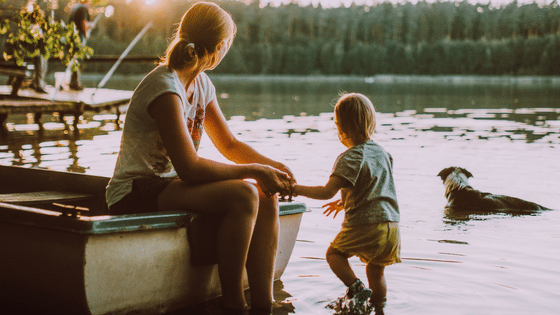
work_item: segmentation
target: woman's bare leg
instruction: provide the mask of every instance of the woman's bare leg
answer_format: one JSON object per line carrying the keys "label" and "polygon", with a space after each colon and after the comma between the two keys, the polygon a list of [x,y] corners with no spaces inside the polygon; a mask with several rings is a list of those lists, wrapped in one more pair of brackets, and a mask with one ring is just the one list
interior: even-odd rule
{"label": "woman's bare leg", "polygon": [[259,198],[260,202],[255,226],[247,260],[247,271],[250,288],[251,298],[251,308],[271,309],[272,305],[273,296],[272,292],[275,260],[277,250],[279,218],[278,209],[278,196],[267,197],[261,192]]}
{"label": "woman's bare leg", "polygon": [[225,307],[236,309],[242,309],[247,307],[243,291],[243,274],[256,220],[259,201],[258,191],[255,185],[241,180],[231,180],[208,183],[197,185],[187,185],[178,180],[171,183],[158,197],[158,210],[162,211],[175,210],[184,210],[204,213],[220,213],[224,215],[220,225],[217,237],[218,251],[219,275],[222,287],[222,302]]}

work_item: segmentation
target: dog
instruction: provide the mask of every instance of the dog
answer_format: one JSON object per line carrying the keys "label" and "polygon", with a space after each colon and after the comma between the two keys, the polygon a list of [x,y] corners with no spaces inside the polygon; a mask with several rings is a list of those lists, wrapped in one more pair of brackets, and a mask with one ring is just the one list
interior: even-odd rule
{"label": "dog", "polygon": [[445,208],[449,211],[479,213],[499,213],[522,214],[531,214],[543,210],[551,210],[551,209],[529,201],[514,197],[483,192],[475,189],[468,183],[468,179],[474,176],[467,170],[460,167],[449,167],[440,171],[438,175],[442,180],[445,187],[445,196],[448,202]]}

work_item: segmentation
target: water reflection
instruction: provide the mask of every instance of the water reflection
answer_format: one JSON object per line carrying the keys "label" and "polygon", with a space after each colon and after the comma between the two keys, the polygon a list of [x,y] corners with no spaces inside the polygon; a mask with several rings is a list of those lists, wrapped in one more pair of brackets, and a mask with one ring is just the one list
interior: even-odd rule
{"label": "water reflection", "polygon": [[[381,140],[399,140],[416,139],[420,136],[429,138],[432,142],[445,141],[492,141],[497,148],[508,145],[501,141],[533,143],[537,142],[560,146],[560,109],[546,108],[519,109],[515,110],[505,109],[500,110],[484,109],[450,110],[446,108],[426,108],[419,114],[415,109],[392,113],[378,113],[378,125],[375,136]],[[88,168],[79,161],[80,155],[84,156],[85,152],[80,152],[81,143],[100,135],[107,135],[113,131],[119,130],[119,126],[115,125],[113,115],[85,116],[78,130],[70,130],[67,123],[46,122],[42,130],[23,118],[14,117],[9,124],[11,131],[0,140],[0,161],[5,165],[27,165],[37,167],[47,167],[55,160],[66,160],[70,161],[65,170],[83,173]],[[245,116],[235,116],[230,119],[229,124],[236,134],[248,137],[291,138],[295,135],[299,137],[309,133],[334,132],[331,112],[315,115],[284,115],[282,119],[269,119],[261,123],[256,121],[253,125]],[[97,152],[87,152],[93,154]]]}
{"label": "water reflection", "polygon": [[[363,93],[371,99],[378,112],[393,113],[413,110],[421,114],[427,108],[444,108],[451,111],[467,109],[482,109],[493,110],[498,120],[510,113],[501,110],[513,111],[524,108],[557,108],[560,103],[560,87],[557,80],[546,78],[469,77],[404,77],[378,76],[370,78],[356,77],[302,77],[220,76],[210,74],[224,113],[228,119],[233,116],[244,116],[247,120],[268,119],[279,119],[286,115],[298,115],[302,113],[309,115],[318,115],[325,112],[332,112],[335,101],[341,92],[356,92]],[[134,90],[142,77],[118,76],[108,83],[107,88]],[[93,86],[97,84],[97,79],[84,77],[84,82]],[[550,112],[550,119],[557,120],[557,113]]]}
{"label": "water reflection", "polygon": [[30,121],[24,117],[15,115],[10,118],[10,130],[8,134],[3,135],[0,141],[0,161],[10,161],[10,163],[2,163],[5,165],[39,167],[48,167],[51,165],[61,163],[65,164],[65,170],[70,172],[85,173],[87,168],[80,164],[80,149],[82,141],[92,141],[95,136],[108,134],[107,126],[108,122],[107,120],[98,121],[92,116],[84,118],[91,121],[81,124],[79,129],[72,129],[66,121],[54,123],[56,116],[47,118],[52,122],[48,122],[42,126],[37,125],[34,121]]}
{"label": "water reflection", "polygon": [[284,290],[284,283],[280,280],[274,281],[273,290],[273,294],[275,303],[273,315],[287,315],[292,313],[296,313],[294,305],[293,306],[294,297]]}
{"label": "water reflection", "polygon": [[[275,95],[251,95],[244,87],[243,78],[233,83],[216,82],[219,98],[234,134],[260,151],[288,165],[301,183],[323,184],[337,156],[344,148],[338,141],[332,115],[332,102],[341,90],[363,92],[375,100],[379,115],[376,138],[394,157],[395,177],[402,214],[403,263],[391,268],[388,314],[484,314],[489,308],[504,314],[555,314],[558,298],[558,238],[559,210],[514,217],[505,214],[445,213],[444,185],[436,175],[444,166],[461,165],[474,173],[473,186],[484,191],[509,194],[550,206],[559,205],[558,167],[560,140],[560,93],[547,87],[541,91],[511,87],[487,88],[483,86],[469,88],[367,85],[356,83],[334,80],[325,88],[303,82],[268,87]],[[61,170],[77,167],[89,174],[111,176],[122,135],[111,122],[115,118],[84,117],[79,138],[47,124],[43,139],[39,140],[34,126],[25,119],[9,123],[11,139],[0,139],[0,165],[24,164]],[[278,314],[327,314],[326,299],[335,299],[345,289],[324,261],[304,257],[321,257],[341,225],[316,210],[305,214],[298,236],[298,241],[282,279],[287,289],[275,290],[276,300],[285,302]],[[209,158],[220,158],[219,152],[205,139],[201,144],[201,154]],[[323,202],[300,199],[319,210]],[[286,90],[289,85],[297,85],[297,91]],[[215,304],[215,314],[219,314],[219,304]],[[316,277],[303,277],[311,271]],[[269,104],[261,107],[262,100],[268,100]],[[205,314],[185,311],[181,314]]]}
{"label": "water reflection", "polygon": [[[280,280],[276,280],[273,284],[273,297],[274,301],[273,310],[273,315],[286,315],[296,313],[292,301],[293,297],[284,290],[284,283]],[[217,315],[221,314],[220,308],[221,302],[220,297],[206,302],[169,312],[165,315]],[[246,290],[246,298],[249,304],[250,302],[250,296]]]}
{"label": "water reflection", "polygon": [[512,111],[522,108],[556,108],[560,102],[560,94],[557,86],[487,85],[480,84],[466,85],[441,84],[401,83],[389,84],[349,77],[303,78],[290,78],[271,80],[257,78],[242,80],[233,80],[227,77],[213,77],[213,81],[221,95],[220,102],[227,117],[244,115],[249,120],[264,118],[281,118],[285,115],[297,115],[301,113],[312,115],[332,111],[332,107],[341,92],[358,92],[367,95],[372,101],[378,112],[393,113],[413,110],[421,114],[427,108],[444,108],[450,111],[480,108],[499,111],[506,108]]}

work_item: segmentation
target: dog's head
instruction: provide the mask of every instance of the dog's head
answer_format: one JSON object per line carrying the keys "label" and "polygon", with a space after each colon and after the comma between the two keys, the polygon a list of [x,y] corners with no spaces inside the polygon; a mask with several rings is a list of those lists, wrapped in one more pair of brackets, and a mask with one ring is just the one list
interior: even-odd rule
{"label": "dog's head", "polygon": [[470,172],[463,168],[457,167],[448,167],[439,172],[438,176],[442,179],[444,187],[446,187],[445,196],[449,199],[455,191],[469,187],[468,179],[473,176]]}
{"label": "dog's head", "polygon": [[445,183],[445,181],[450,174],[454,173],[459,174],[463,174],[465,175],[467,179],[473,177],[473,175],[467,170],[463,168],[459,167],[447,167],[440,171],[437,176],[439,176]]}

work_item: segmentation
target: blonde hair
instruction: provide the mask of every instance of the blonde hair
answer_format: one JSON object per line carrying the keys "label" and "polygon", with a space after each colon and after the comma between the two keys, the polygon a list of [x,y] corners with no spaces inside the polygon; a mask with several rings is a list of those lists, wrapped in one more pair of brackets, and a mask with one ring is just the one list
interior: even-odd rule
{"label": "blonde hair", "polygon": [[348,138],[355,144],[360,144],[370,139],[375,129],[376,125],[375,109],[372,103],[365,95],[358,93],[345,93],[340,96],[335,106],[335,117],[339,130],[344,134],[342,135]]}
{"label": "blonde hair", "polygon": [[[230,14],[214,3],[206,2],[198,2],[189,8],[182,18],[179,27],[175,32],[172,42],[168,45],[165,56],[162,57],[159,64],[166,66],[171,70],[180,70],[185,68],[198,66],[204,69],[216,67],[220,60],[218,54],[218,45],[228,38],[232,39],[236,32],[236,27]],[[231,41],[225,43],[229,48]]]}

